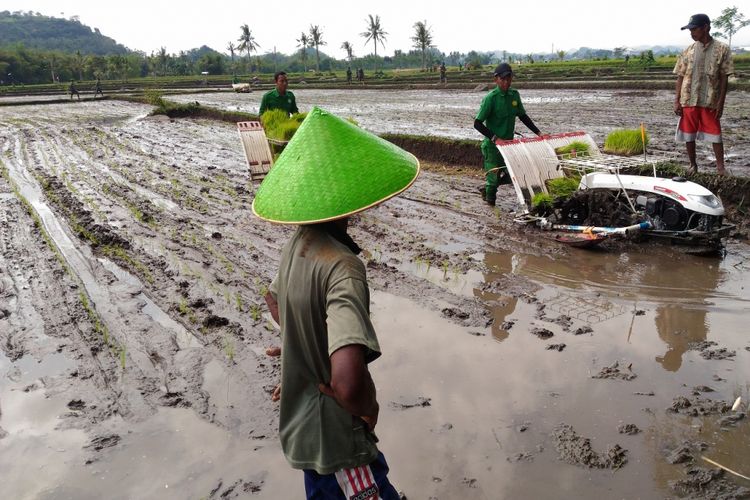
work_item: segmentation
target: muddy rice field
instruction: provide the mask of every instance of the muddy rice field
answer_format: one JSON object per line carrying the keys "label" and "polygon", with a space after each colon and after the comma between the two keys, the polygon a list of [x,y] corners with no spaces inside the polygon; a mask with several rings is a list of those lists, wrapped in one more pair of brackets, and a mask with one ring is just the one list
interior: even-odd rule
{"label": "muddy rice field", "polygon": [[[148,116],[149,106],[113,101],[0,107],[0,342],[0,497],[11,499],[137,499],[302,498],[303,476],[285,463],[277,437],[278,408],[269,395],[280,376],[278,361],[265,356],[264,348],[278,344],[278,334],[262,298],[277,268],[281,248],[293,229],[260,222],[250,212],[253,190],[233,123]],[[711,464],[708,460],[750,477],[750,339],[747,324],[750,248],[742,237],[729,238],[724,257],[698,257],[661,244],[606,244],[595,252],[566,248],[512,221],[513,195],[508,185],[501,188],[496,209],[487,208],[477,193],[481,176],[451,173],[450,166],[429,164],[406,193],[354,218],[351,235],[363,247],[372,293],[372,316],[384,354],[371,366],[381,406],[378,434],[395,484],[409,499],[704,498],[749,498],[750,482]],[[304,111],[314,104],[354,118],[369,130],[472,138],[471,117],[483,93],[294,91]],[[526,91],[526,109],[546,133],[585,128],[600,142],[608,129],[647,123],[656,147],[669,150],[674,127],[670,93]],[[724,129],[734,174],[750,171],[748,94],[733,93],[728,100]],[[181,97],[224,108],[253,111],[261,95],[207,94]]]}

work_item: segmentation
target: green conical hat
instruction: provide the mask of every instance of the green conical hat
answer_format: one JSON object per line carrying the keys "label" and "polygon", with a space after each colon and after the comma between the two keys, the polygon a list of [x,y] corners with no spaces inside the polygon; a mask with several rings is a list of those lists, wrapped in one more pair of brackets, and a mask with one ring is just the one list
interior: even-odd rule
{"label": "green conical hat", "polygon": [[402,192],[413,183],[419,172],[419,162],[413,155],[349,122],[318,108],[312,109],[259,187],[252,205],[253,212],[259,217],[268,221],[285,224],[308,224],[333,220],[348,216],[374,206]]}

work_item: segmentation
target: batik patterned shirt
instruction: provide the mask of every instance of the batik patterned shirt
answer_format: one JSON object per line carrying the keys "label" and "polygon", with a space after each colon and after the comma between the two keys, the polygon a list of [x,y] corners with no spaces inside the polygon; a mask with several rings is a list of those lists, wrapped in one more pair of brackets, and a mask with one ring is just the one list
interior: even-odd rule
{"label": "batik patterned shirt", "polygon": [[688,106],[696,106],[714,109],[719,108],[720,86],[722,79],[734,73],[733,63],[729,46],[713,39],[706,45],[698,41],[686,48],[678,58],[673,73],[683,77],[680,98],[680,103],[683,107]]}

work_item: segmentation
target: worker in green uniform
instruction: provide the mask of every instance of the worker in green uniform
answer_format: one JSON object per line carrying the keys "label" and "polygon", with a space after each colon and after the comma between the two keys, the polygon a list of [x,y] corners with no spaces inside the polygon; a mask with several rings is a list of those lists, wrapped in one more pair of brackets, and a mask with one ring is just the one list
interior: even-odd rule
{"label": "worker in green uniform", "polygon": [[538,137],[542,134],[527,114],[522,104],[519,92],[511,86],[513,74],[510,64],[502,63],[495,68],[494,75],[494,81],[497,86],[484,97],[474,122],[474,128],[485,136],[481,146],[486,176],[485,188],[483,194],[483,199],[490,205],[495,206],[498,186],[501,180],[509,182],[509,176],[503,159],[496,146],[496,140],[512,140],[514,136],[516,116]]}
{"label": "worker in green uniform", "polygon": [[276,88],[264,94],[262,98],[258,115],[262,116],[264,112],[273,109],[280,109],[284,110],[290,115],[294,114],[299,112],[294,94],[288,90],[288,79],[285,71],[279,71],[274,74],[274,79]]}
{"label": "worker in green uniform", "polygon": [[272,397],[280,401],[279,436],[286,459],[293,468],[304,470],[306,499],[333,500],[363,499],[399,500],[399,495],[387,477],[389,468],[374,433],[379,413],[376,390],[368,365],[380,357],[381,349],[370,316],[370,297],[365,265],[357,255],[361,251],[348,232],[348,221],[353,215],[379,204],[402,192],[414,182],[419,172],[419,163],[413,155],[347,121],[313,107],[257,191],[251,209],[259,218],[272,222],[299,226],[281,251],[279,270],[265,297],[271,313],[281,327],[281,348],[271,348],[266,353],[281,356],[281,383]]}

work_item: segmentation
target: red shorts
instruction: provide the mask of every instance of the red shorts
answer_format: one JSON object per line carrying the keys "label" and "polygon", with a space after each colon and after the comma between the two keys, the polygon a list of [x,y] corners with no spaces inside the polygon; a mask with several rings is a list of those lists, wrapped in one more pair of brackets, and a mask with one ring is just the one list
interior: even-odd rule
{"label": "red shorts", "polygon": [[697,140],[713,143],[722,143],[721,128],[720,123],[715,114],[715,110],[708,108],[694,106],[696,107],[683,107],[681,119],[679,121],[675,138],[677,142],[693,142]]}

